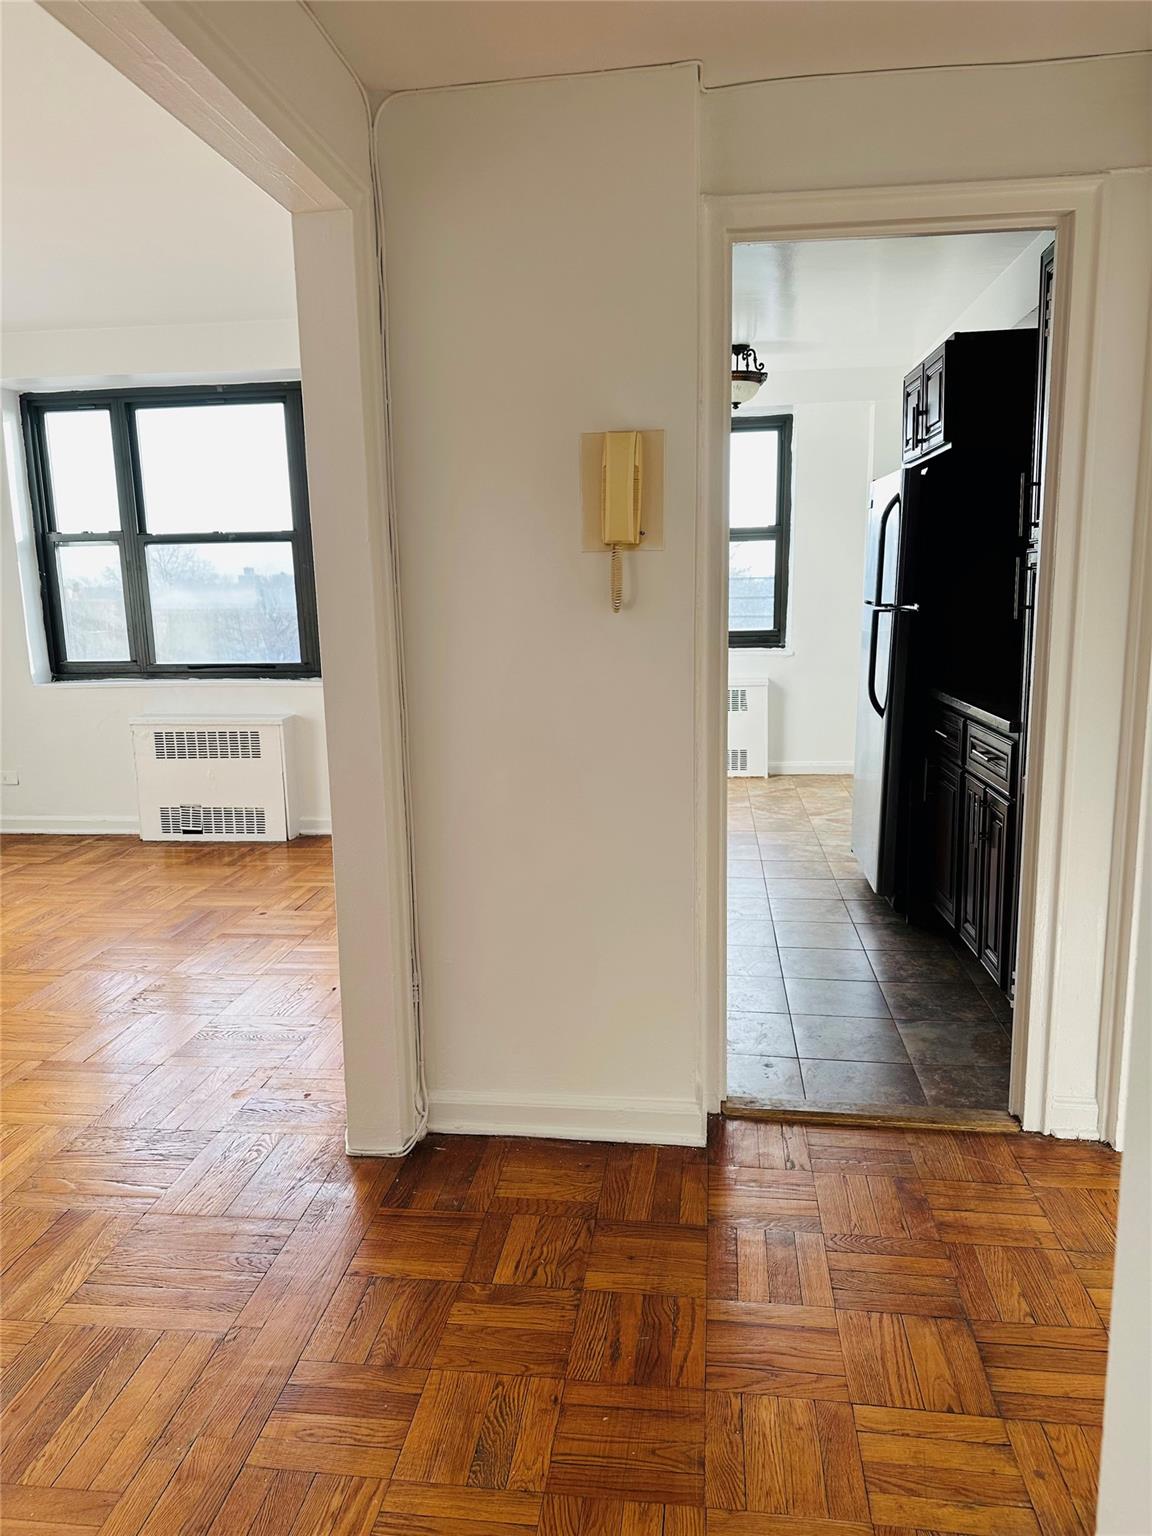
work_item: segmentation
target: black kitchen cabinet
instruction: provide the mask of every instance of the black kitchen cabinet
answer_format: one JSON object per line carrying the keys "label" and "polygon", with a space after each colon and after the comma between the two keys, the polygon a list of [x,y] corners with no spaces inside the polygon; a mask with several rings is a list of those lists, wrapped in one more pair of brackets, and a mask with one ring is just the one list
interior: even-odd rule
{"label": "black kitchen cabinet", "polygon": [[944,442],[944,423],[945,347],[941,346],[924,361],[923,368],[923,392],[921,417],[920,452],[930,452]]}
{"label": "black kitchen cabinet", "polygon": [[984,815],[983,808],[985,789],[981,783],[968,775],[964,775],[960,794],[962,845],[960,867],[959,900],[957,929],[961,939],[974,954],[979,954],[981,940],[982,885],[981,876],[981,845]]}
{"label": "black kitchen cabinet", "polygon": [[952,444],[972,449],[998,441],[1011,441],[1018,433],[1027,455],[1031,424],[1036,363],[1037,333],[1032,330],[991,332],[963,332],[954,334],[904,377],[902,453],[903,464],[913,463]]}
{"label": "black kitchen cabinet", "polygon": [[961,775],[954,764],[936,757],[929,759],[926,780],[927,830],[930,852],[931,901],[936,910],[950,926],[956,923],[959,887],[958,829],[960,818]]}
{"label": "black kitchen cabinet", "polygon": [[902,457],[905,462],[916,456],[920,448],[921,436],[921,420],[923,393],[923,365],[919,365],[904,381],[903,432]]}
{"label": "black kitchen cabinet", "polygon": [[925,751],[923,839],[925,850],[925,884],[921,901],[938,915],[980,962],[999,987],[1007,989],[1010,982],[1017,803],[1014,793],[1017,742],[1015,734],[994,728],[986,714],[953,700],[930,717]]}
{"label": "black kitchen cabinet", "polygon": [[1011,945],[1009,926],[1013,908],[1011,883],[1012,875],[1010,836],[1013,817],[1010,802],[991,788],[986,788],[984,794],[982,844],[982,866],[980,874],[980,961],[999,986],[1006,987],[1010,979],[1006,973],[1006,964]]}
{"label": "black kitchen cabinet", "polygon": [[1002,793],[965,773],[962,791],[964,838],[960,880],[960,907],[959,936],[1000,987],[1007,986],[1006,963],[1010,948],[1009,920],[1011,915],[1010,858],[1013,805]]}

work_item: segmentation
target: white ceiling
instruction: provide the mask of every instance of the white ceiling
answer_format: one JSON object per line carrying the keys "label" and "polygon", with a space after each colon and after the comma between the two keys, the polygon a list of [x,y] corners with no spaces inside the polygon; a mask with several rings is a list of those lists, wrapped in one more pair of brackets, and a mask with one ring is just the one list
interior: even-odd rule
{"label": "white ceiling", "polygon": [[900,238],[738,244],[733,254],[733,341],[753,343],[762,362],[778,370],[910,366],[1027,249],[1041,238],[1034,230]]}
{"label": "white ceiling", "polygon": [[1135,0],[675,0],[370,0],[309,0],[313,10],[369,89],[377,93],[434,86],[700,59],[706,86],[807,74],[1054,58],[1152,48],[1152,8]]}
{"label": "white ceiling", "polygon": [[295,316],[290,215],[31,0],[2,0],[2,215],[3,223],[2,322],[6,332],[290,318]]}

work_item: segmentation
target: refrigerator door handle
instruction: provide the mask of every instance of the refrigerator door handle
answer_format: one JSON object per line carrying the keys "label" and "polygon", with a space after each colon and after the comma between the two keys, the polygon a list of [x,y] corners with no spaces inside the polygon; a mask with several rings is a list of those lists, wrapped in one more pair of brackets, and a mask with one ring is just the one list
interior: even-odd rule
{"label": "refrigerator door handle", "polygon": [[877,715],[883,719],[885,708],[878,700],[875,689],[875,671],[877,656],[880,613],[888,610],[882,608],[874,610],[872,618],[866,683],[869,701]]}
{"label": "refrigerator door handle", "polygon": [[879,520],[877,544],[877,557],[875,587],[875,604],[880,602],[883,586],[888,525],[890,517],[901,505],[901,497],[898,492],[886,505]]}

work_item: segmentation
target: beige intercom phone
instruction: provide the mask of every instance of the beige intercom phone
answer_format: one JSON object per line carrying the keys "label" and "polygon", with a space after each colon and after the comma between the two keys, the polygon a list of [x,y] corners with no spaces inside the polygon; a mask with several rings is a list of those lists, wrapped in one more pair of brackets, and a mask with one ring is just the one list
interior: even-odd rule
{"label": "beige intercom phone", "polygon": [[642,539],[641,514],[643,494],[643,448],[642,433],[638,431],[616,431],[604,433],[601,488],[601,541],[611,548],[611,596],[613,612],[620,612],[622,600],[622,581],[621,548],[636,548]]}

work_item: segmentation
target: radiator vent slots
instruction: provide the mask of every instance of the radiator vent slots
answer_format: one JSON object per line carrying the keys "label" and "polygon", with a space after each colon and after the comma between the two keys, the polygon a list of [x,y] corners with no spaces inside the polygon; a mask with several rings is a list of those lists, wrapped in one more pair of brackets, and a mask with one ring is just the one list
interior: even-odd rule
{"label": "radiator vent slots", "polygon": [[729,713],[735,713],[748,712],[748,690],[744,688],[730,688],[729,693]]}
{"label": "radiator vent slots", "polygon": [[263,836],[266,831],[266,813],[263,807],[210,806],[196,805],[163,806],[159,807],[161,833],[167,835],[242,836]]}
{"label": "radiator vent slots", "polygon": [[746,773],[748,768],[748,749],[730,749],[729,754],[729,773]]}
{"label": "radiator vent slots", "polygon": [[170,761],[215,760],[253,760],[262,758],[260,730],[198,728],[154,730],[153,735],[156,760]]}

